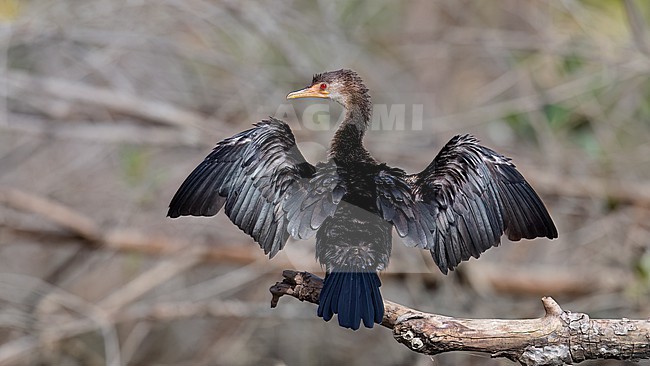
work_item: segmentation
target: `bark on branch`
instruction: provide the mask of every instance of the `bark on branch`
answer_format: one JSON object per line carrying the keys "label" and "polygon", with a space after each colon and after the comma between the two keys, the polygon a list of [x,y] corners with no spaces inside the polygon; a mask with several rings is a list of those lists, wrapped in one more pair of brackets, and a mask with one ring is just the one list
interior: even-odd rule
{"label": "bark on branch", "polygon": [[[382,325],[393,330],[394,339],[416,352],[431,355],[452,351],[469,351],[490,353],[494,357],[504,357],[528,366],[574,364],[590,359],[604,359],[635,360],[650,357],[650,320],[610,319],[592,319],[585,313],[574,313],[564,310],[551,297],[543,297],[542,301],[546,315],[537,319],[508,320],[498,319],[462,319],[421,312],[390,301],[384,301],[385,313]],[[283,274],[284,280],[269,288],[273,296],[271,306],[276,307],[281,296],[288,295],[317,305],[322,287],[322,279],[310,273],[285,270]]]}

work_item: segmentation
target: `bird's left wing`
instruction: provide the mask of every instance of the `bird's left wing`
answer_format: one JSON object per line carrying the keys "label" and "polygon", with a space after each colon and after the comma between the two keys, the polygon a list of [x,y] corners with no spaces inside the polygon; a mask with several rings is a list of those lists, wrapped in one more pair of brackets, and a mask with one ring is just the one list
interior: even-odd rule
{"label": "bird's left wing", "polygon": [[306,161],[296,146],[294,135],[287,124],[274,118],[255,123],[255,127],[221,141],[205,159],[184,181],[170,203],[168,215],[173,218],[186,215],[199,216],[214,216],[225,204],[225,212],[232,222],[258,242],[265,253],[272,257],[283,248],[289,236],[302,239],[313,236],[324,220],[335,213],[338,204],[345,193],[345,188],[334,167],[326,164],[312,165]]}
{"label": "bird's left wing", "polygon": [[501,235],[505,232],[512,241],[540,237],[557,238],[557,230],[542,201],[508,158],[478,144],[477,140],[468,135],[454,137],[440,152],[427,168],[418,174],[408,175],[398,169],[387,168],[380,171],[375,178],[377,190],[377,208],[384,219],[391,223],[407,245],[428,249],[436,263],[443,273],[471,257],[478,258],[480,254],[491,247],[499,244]]}

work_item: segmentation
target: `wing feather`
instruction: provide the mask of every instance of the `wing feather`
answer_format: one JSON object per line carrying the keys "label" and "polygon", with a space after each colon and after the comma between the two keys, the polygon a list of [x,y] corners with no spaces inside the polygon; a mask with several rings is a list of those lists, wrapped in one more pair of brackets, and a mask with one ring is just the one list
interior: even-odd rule
{"label": "wing feather", "polygon": [[510,240],[531,239],[537,237],[557,238],[557,230],[541,199],[507,158],[479,144],[476,139],[468,135],[455,136],[440,152],[427,168],[418,174],[408,175],[398,169],[384,167],[375,179],[377,190],[377,207],[383,218],[392,224],[406,245],[424,248],[430,251],[434,260],[443,273],[455,268],[459,263],[472,257],[478,258],[482,253],[491,247],[499,245],[501,237],[505,232]]}
{"label": "wing feather", "polygon": [[345,192],[345,186],[336,173],[336,168],[324,163],[313,166],[307,162],[297,148],[293,134],[287,123],[271,118],[255,124],[252,128],[219,142],[201,164],[195,168],[181,185],[170,204],[168,215],[173,218],[186,215],[201,216],[213,216],[225,205],[225,212],[232,222],[259,243],[261,248],[272,257],[283,248],[290,235],[296,238],[307,238],[313,236],[325,219],[333,215],[342,196]]}

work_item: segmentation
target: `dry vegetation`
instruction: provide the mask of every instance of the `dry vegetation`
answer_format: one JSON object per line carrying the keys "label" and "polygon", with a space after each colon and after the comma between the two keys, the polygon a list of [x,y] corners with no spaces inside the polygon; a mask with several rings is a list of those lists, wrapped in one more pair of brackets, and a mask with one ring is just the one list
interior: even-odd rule
{"label": "dry vegetation", "polygon": [[270,310],[268,288],[286,267],[319,272],[310,243],[292,241],[278,257],[269,262],[258,247],[224,217],[165,219],[167,204],[180,183],[216,142],[264,117],[296,107],[285,119],[293,126],[304,153],[313,163],[323,158],[332,129],[317,131],[296,119],[312,101],[287,104],[285,94],[308,83],[312,73],[343,67],[354,68],[365,78],[375,103],[423,105],[422,131],[407,127],[404,131],[371,131],[366,144],[377,158],[412,171],[423,168],[452,134],[472,132],[487,145],[511,156],[545,200],[560,230],[559,240],[503,244],[445,277],[432,268],[427,254],[395,244],[391,267],[383,276],[385,297],[424,311],[463,317],[532,317],[540,315],[539,297],[552,295],[565,308],[589,313],[592,317],[650,318],[650,7],[646,1],[519,1],[279,1],[249,2],[194,0],[175,1],[111,0],[0,0],[0,269],[0,365],[327,365],[337,363],[388,365],[506,365],[512,363],[476,354],[451,354],[430,358],[415,354],[395,342],[384,328],[352,332],[316,318],[314,306],[287,300],[278,309]]}

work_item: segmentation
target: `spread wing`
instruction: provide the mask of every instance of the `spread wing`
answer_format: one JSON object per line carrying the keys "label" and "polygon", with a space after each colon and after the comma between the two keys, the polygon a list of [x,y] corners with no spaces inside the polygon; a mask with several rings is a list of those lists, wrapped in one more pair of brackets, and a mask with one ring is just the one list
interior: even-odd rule
{"label": "spread wing", "polygon": [[507,158],[479,144],[476,139],[468,135],[454,137],[440,152],[426,169],[417,174],[409,175],[398,169],[386,168],[379,173],[375,180],[377,187],[377,206],[384,219],[392,223],[397,232],[407,245],[428,249],[436,263],[443,273],[455,268],[459,263],[472,257],[478,258],[482,252],[499,244],[501,235],[505,232],[512,241],[539,237],[556,238],[558,234],[552,219],[538,195]]}
{"label": "spread wing", "polygon": [[336,173],[336,168],[325,163],[314,166],[306,161],[296,146],[295,139],[288,125],[280,120],[270,118],[254,125],[255,127],[221,141],[205,159],[184,181],[170,203],[168,215],[173,218],[186,215],[199,216],[213,216],[225,205],[225,212],[232,222],[258,242],[265,253],[272,257],[283,248],[289,236],[304,239],[313,236],[324,220],[333,214],[345,191],[343,184]]}

